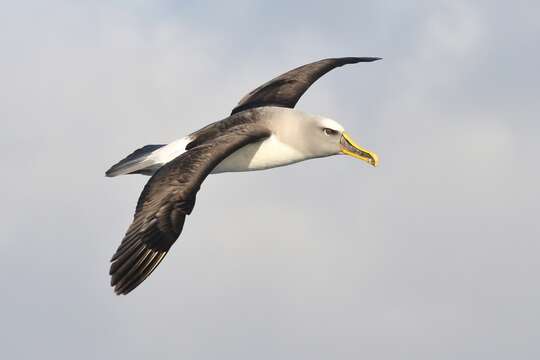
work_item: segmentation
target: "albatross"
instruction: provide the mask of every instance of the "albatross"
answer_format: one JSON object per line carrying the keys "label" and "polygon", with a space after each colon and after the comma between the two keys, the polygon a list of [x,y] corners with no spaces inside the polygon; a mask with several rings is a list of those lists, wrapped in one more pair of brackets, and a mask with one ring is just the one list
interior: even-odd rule
{"label": "albatross", "polygon": [[373,166],[377,166],[378,158],[376,154],[357,145],[339,123],[327,117],[314,115],[294,109],[299,99],[314,82],[334,68],[349,64],[381,60],[376,57],[346,57],[325,59],[298,67],[275,78],[255,89],[242,98],[229,116],[166,145],[147,145],[135,151],[106,171],[106,176],[111,177],[128,174],[141,174],[151,176],[139,197],[133,220],[111,260],[111,284],[116,294],[127,294],[137,287],[156,269],[180,235],[187,215],[191,214],[201,184],[209,174],[260,170],[283,166],[310,159],[345,154],[364,161]]}

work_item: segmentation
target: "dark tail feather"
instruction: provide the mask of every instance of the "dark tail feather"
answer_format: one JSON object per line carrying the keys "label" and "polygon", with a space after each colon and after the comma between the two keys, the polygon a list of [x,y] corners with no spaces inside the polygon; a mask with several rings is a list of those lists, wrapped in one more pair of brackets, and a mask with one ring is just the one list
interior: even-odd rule
{"label": "dark tail feather", "polygon": [[136,150],[106,171],[106,177],[112,177],[120,175],[137,173],[141,174],[150,175],[161,165],[150,159],[149,155],[156,150],[164,146],[165,145],[148,145]]}

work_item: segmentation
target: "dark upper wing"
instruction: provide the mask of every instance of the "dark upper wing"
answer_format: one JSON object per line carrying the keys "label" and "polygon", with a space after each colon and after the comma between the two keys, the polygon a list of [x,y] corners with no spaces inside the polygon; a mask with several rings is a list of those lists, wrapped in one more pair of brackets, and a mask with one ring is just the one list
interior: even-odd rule
{"label": "dark upper wing", "polygon": [[241,99],[237,106],[232,110],[232,114],[248,109],[263,106],[276,106],[293,108],[304,93],[312,84],[322,76],[333,69],[348,64],[375,61],[381,59],[376,57],[346,57],[344,58],[331,58],[322,60],[299,67],[277,77],[264,84],[252,91]]}
{"label": "dark upper wing", "polygon": [[215,166],[236,150],[250,143],[258,141],[270,135],[269,131],[256,124],[244,124],[230,129],[224,134],[207,143],[194,147],[159,169],[146,185],[138,201],[133,221],[116,252],[111,260],[112,264],[110,269],[111,283],[117,294],[127,294],[145,280],[160,263],[180,234],[182,230],[186,215],[190,214],[195,204],[195,198],[202,182]]}

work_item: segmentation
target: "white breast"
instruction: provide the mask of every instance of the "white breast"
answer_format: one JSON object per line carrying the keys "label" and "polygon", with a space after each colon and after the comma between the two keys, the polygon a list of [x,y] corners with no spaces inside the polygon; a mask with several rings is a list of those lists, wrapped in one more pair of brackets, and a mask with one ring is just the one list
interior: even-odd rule
{"label": "white breast", "polygon": [[[223,160],[211,173],[236,172],[260,170],[286,165],[306,159],[306,156],[292,147],[280,141],[274,135],[263,141],[247,145],[238,150]],[[169,144],[153,152],[149,158],[156,164],[161,166],[175,158],[186,151],[185,146],[192,140],[188,137],[184,137]]]}
{"label": "white breast", "polygon": [[299,151],[288,145],[280,141],[274,135],[261,142],[246,145],[232,154],[221,162],[211,173],[234,172],[261,170],[286,165],[307,159],[306,156]]}

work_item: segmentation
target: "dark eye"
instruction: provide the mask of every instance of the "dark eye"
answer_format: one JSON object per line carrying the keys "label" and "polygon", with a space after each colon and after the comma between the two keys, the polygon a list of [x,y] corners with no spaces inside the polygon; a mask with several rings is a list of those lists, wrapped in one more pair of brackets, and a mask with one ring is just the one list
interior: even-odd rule
{"label": "dark eye", "polygon": [[325,135],[330,136],[337,135],[338,133],[338,131],[328,128],[323,128],[323,131]]}

